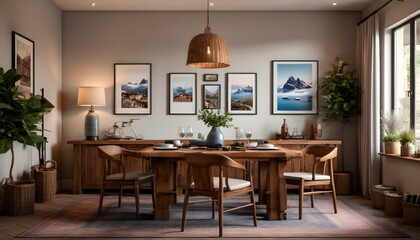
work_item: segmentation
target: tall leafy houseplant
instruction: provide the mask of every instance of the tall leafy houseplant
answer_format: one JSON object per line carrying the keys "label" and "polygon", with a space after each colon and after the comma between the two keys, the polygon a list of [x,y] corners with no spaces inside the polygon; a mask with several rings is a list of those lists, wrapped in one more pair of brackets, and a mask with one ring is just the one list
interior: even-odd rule
{"label": "tall leafy houseplant", "polygon": [[15,161],[14,143],[17,142],[35,147],[47,139],[38,133],[40,130],[38,124],[42,120],[42,116],[51,110],[50,108],[43,107],[41,103],[41,96],[36,95],[26,98],[16,85],[16,82],[21,79],[21,75],[17,73],[15,69],[11,69],[5,72],[3,68],[0,68],[0,154],[4,154],[10,150],[11,154],[11,163],[9,173],[9,177],[6,181],[7,184],[13,184],[13,169]]}
{"label": "tall leafy houseplant", "polygon": [[228,128],[234,126],[232,125],[233,117],[228,113],[222,113],[219,108],[217,111],[209,109],[205,109],[201,110],[197,116],[197,119],[203,121],[205,125],[212,128],[208,135],[207,140],[207,146],[212,147],[222,147],[224,144],[224,140],[223,135],[219,127],[224,127]]}
{"label": "tall leafy houseplant", "polygon": [[[338,121],[341,125],[341,138],[343,142],[343,135],[344,125],[350,121],[352,117],[358,116],[360,113],[360,89],[357,83],[357,79],[355,76],[355,70],[348,69],[349,64],[341,58],[336,58],[336,62],[332,69],[327,72],[320,87],[322,98],[324,99],[324,103],[321,109],[321,114],[323,115],[323,119],[327,121]],[[343,164],[342,166],[344,170],[344,162],[342,157]],[[342,150],[342,156],[345,156],[343,152]]]}

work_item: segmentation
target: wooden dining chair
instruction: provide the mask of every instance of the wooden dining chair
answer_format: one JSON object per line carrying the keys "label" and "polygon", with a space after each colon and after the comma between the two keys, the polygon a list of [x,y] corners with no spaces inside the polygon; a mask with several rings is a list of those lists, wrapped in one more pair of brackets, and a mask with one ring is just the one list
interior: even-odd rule
{"label": "wooden dining chair", "polygon": [[[285,172],[284,177],[286,181],[286,184],[299,186],[299,219],[302,220],[302,212],[304,195],[311,195],[311,207],[314,208],[314,195],[316,194],[331,193],[334,207],[334,212],[337,213],[336,198],[333,169],[333,159],[337,157],[337,148],[332,146],[312,145],[313,146],[308,146],[301,150],[303,156],[308,155],[312,155],[314,159],[311,171],[305,172]],[[304,190],[308,188],[310,190]]]}
{"label": "wooden dining chair", "polygon": [[[152,173],[146,173],[134,171],[127,171],[127,170],[122,160],[125,157],[134,157],[139,158],[138,152],[129,150],[113,145],[97,146],[99,157],[103,158],[102,164],[103,178],[100,190],[100,198],[99,202],[98,215],[102,214],[103,198],[107,195],[119,195],[118,203],[118,207],[121,207],[121,202],[123,194],[123,189],[130,188],[134,189],[134,193],[136,209],[136,216],[139,220],[139,193],[140,185],[144,183],[150,183],[152,197],[153,207],[155,210],[156,189],[155,182],[155,175]],[[117,192],[107,191],[110,186],[117,186],[120,190]]]}
{"label": "wooden dining chair", "polygon": [[[223,216],[224,212],[231,211],[246,207],[252,207],[254,226],[257,227],[256,208],[253,187],[253,182],[251,173],[241,164],[224,155],[206,154],[196,153],[186,154],[186,162],[188,167],[187,174],[187,185],[185,193],[182,216],[182,222],[181,231],[184,232],[186,221],[187,206],[192,204],[212,201],[212,218],[215,219],[215,204],[218,205],[219,231],[219,236],[223,237]],[[245,204],[229,209],[224,209],[224,198],[247,194],[250,196],[250,203]],[[238,169],[243,171],[247,177],[247,180],[233,178],[229,178],[230,170]],[[210,197],[210,199],[206,200],[190,202],[189,200],[190,196],[203,196]]]}

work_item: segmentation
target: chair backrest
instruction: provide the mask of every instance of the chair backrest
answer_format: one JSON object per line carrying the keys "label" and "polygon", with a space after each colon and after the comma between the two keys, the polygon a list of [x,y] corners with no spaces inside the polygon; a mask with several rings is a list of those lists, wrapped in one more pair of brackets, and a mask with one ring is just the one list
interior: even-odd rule
{"label": "chair backrest", "polygon": [[229,168],[232,168],[246,170],[246,169],[243,165],[224,155],[209,154],[195,153],[186,154],[186,162],[188,166],[188,177],[187,181],[188,185],[192,180],[194,183],[194,189],[198,190],[209,191],[214,191],[213,177],[215,176],[214,171],[215,166],[221,181],[225,176],[225,184],[228,190],[229,188],[228,180],[229,176]]}
{"label": "chair backrest", "polygon": [[[315,159],[314,160],[312,169],[313,179],[315,174],[318,173],[333,175],[334,168],[333,165],[333,159],[337,157],[337,147],[332,146],[314,145],[310,145],[301,150],[303,156],[304,155],[306,154],[313,155]],[[328,174],[327,172],[328,169]]]}
{"label": "chair backrest", "polygon": [[114,163],[118,165],[117,168],[118,166],[119,171],[123,173],[125,176],[126,170],[124,164],[121,160],[120,156],[124,155],[127,156],[131,156],[136,157],[137,153],[115,145],[105,145],[103,146],[99,146],[97,147],[98,151],[98,155],[103,159],[102,163],[102,168],[104,175],[103,173],[104,178],[112,172],[111,169],[111,163]]}

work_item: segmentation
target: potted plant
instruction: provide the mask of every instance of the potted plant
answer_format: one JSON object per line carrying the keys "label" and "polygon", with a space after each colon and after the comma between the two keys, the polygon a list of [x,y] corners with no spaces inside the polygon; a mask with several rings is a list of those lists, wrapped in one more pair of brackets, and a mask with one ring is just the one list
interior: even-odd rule
{"label": "potted plant", "polygon": [[39,134],[40,130],[38,126],[44,114],[50,111],[50,108],[45,108],[41,103],[41,96],[35,95],[26,98],[16,85],[16,83],[22,76],[13,69],[4,72],[3,68],[0,68],[0,155],[10,151],[11,155],[11,163],[9,171],[9,177],[3,180],[4,198],[5,214],[10,215],[25,215],[33,213],[34,205],[34,198],[35,190],[33,181],[14,181],[13,176],[13,169],[15,161],[14,143],[16,142],[35,147],[40,143],[46,141],[46,138]]}
{"label": "potted plant", "polygon": [[[343,138],[344,126],[347,123],[354,117],[358,116],[360,113],[360,89],[357,83],[357,79],[355,76],[355,70],[348,70],[348,63],[342,59],[336,57],[336,64],[334,65],[332,70],[327,72],[320,87],[321,95],[324,100],[324,103],[320,110],[321,115],[323,115],[323,120],[328,121],[338,121],[341,125],[341,138],[344,146]],[[335,173],[335,178],[338,194],[350,194],[352,190],[351,172],[343,172],[345,162],[343,159],[345,147],[342,147],[341,155],[342,167],[342,173]]]}
{"label": "potted plant", "polygon": [[399,115],[393,111],[389,112],[391,113],[383,114],[381,116],[381,128],[383,136],[384,148],[384,152],[388,154],[400,154],[400,150],[399,133],[400,130],[402,125],[402,122]]}
{"label": "potted plant", "polygon": [[401,145],[400,149],[401,153],[401,156],[408,156],[412,157],[414,153],[414,146],[413,144],[415,140],[415,133],[413,129],[409,129],[411,130],[405,130],[401,132],[399,136],[399,140]]}
{"label": "potted plant", "polygon": [[212,127],[212,128],[207,137],[207,147],[216,147],[221,148],[224,144],[224,139],[223,134],[220,129],[220,127],[224,127],[228,128],[234,126],[232,125],[233,117],[228,113],[222,113],[220,109],[216,111],[211,109],[206,109],[199,111],[196,119],[203,121],[207,127]]}

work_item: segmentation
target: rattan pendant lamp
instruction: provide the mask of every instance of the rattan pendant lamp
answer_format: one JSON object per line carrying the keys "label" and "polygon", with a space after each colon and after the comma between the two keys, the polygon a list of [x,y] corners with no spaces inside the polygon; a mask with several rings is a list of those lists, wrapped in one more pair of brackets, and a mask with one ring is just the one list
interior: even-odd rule
{"label": "rattan pendant lamp", "polygon": [[191,41],[189,45],[187,61],[186,65],[193,68],[204,68],[208,69],[219,68],[224,68],[230,66],[227,46],[223,38],[216,34],[212,33],[212,30],[209,26],[209,0],[207,0],[207,26],[205,29],[204,33],[198,35],[194,37]]}

